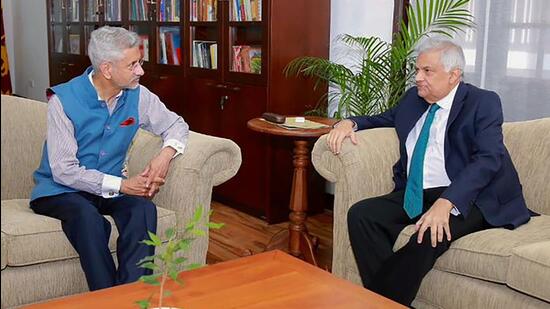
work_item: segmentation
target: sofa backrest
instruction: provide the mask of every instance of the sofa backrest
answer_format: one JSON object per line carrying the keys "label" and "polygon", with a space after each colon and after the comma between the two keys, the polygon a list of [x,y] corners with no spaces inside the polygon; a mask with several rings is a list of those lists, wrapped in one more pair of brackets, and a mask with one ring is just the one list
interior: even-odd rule
{"label": "sofa backrest", "polygon": [[47,104],[42,102],[13,96],[1,95],[1,198],[2,199],[25,199],[30,197],[30,193],[34,185],[32,175],[39,164],[43,145],[46,135]]}
{"label": "sofa backrest", "polygon": [[550,117],[536,120],[508,123],[503,124],[504,140],[505,144],[511,156],[520,178],[527,205],[532,210],[539,213],[550,215]]}

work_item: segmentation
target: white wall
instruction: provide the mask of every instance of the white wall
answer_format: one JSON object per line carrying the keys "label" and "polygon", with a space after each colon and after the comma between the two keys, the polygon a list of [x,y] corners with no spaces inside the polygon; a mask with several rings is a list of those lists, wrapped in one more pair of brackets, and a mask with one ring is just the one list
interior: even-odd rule
{"label": "white wall", "polygon": [[[3,0],[5,30],[10,64],[10,73],[12,77],[12,86],[16,94],[44,101],[45,97],[45,90],[49,85],[46,7],[46,1],[36,0]],[[391,36],[394,0],[331,0],[331,42],[330,59],[341,63],[346,61],[346,55],[336,43],[335,38],[342,33],[364,36],[377,36],[389,41]]]}
{"label": "white wall", "polygon": [[[333,42],[338,35],[343,33],[358,36],[377,36],[387,41],[391,40],[394,0],[331,0],[331,41]],[[333,48],[331,48],[331,61],[336,55],[333,54]]]}
{"label": "white wall", "polygon": [[6,37],[6,43],[8,47],[8,53],[13,91],[15,94],[42,101],[46,101],[45,90],[49,85],[48,54],[46,8],[46,1],[28,0],[3,0],[3,9]]}
{"label": "white wall", "polygon": [[[350,50],[337,40],[341,34],[348,34],[356,36],[376,36],[386,41],[390,41],[392,34],[392,27],[394,0],[331,0],[331,31],[330,36],[331,40],[330,55],[330,60],[342,64],[349,65],[353,63]],[[329,115],[332,115],[336,108],[337,102],[333,101],[329,106]]]}

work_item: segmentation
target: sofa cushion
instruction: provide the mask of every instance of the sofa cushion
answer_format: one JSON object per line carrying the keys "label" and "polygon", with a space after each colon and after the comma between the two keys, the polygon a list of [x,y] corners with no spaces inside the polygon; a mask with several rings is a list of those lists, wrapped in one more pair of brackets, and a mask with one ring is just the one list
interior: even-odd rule
{"label": "sofa cushion", "polygon": [[[440,257],[434,266],[437,269],[501,283],[505,283],[507,279],[507,273],[509,268],[510,258],[513,249],[523,245],[537,243],[543,241],[550,240],[550,216],[544,215],[536,217],[532,217],[529,222],[513,230],[498,228],[489,229],[467,235],[453,242],[449,250]],[[406,244],[407,241],[414,232],[414,224],[404,229],[399,236],[394,246],[394,250],[397,250]]]}
{"label": "sofa cushion", "polygon": [[507,276],[507,285],[527,294],[535,296],[544,300],[550,302],[550,285],[548,281],[550,277],[550,241],[544,241],[514,248],[509,265]]}
{"label": "sofa cushion", "polygon": [[[6,263],[6,266],[21,266],[73,258],[77,257],[77,254],[63,232],[59,220],[45,216],[35,214],[30,208],[28,199],[18,199],[16,200],[5,200],[1,201],[2,213],[1,220],[2,242],[2,269]],[[163,231],[169,227],[174,227],[176,223],[175,212],[157,206],[158,218],[158,222],[157,227],[158,231]],[[110,250],[114,252],[116,248],[116,241],[118,233],[112,217],[106,216],[112,226],[112,231],[109,243]],[[165,233],[159,233],[163,238]]]}
{"label": "sofa cushion", "polygon": [[5,254],[7,251],[7,240],[6,235],[2,230],[1,235],[1,269],[4,269],[7,265],[7,254]]}

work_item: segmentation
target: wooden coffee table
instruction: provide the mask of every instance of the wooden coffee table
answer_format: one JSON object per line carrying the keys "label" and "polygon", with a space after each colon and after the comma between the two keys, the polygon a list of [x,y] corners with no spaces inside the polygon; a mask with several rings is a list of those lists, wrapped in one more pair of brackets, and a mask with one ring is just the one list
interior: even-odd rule
{"label": "wooden coffee table", "polygon": [[[281,251],[276,250],[213,265],[180,274],[185,283],[183,288],[170,281],[168,288],[173,294],[165,299],[164,306],[174,306],[187,309],[206,308],[210,309],[237,308],[301,308],[343,308],[347,309],[358,308],[406,308],[399,304],[342,279],[337,278],[333,275]],[[32,305],[26,308],[54,308],[58,309],[69,308],[138,308],[134,301],[146,298],[153,292],[157,292],[157,288],[139,282],[62,298],[44,303]],[[157,304],[153,302],[153,307]]]}

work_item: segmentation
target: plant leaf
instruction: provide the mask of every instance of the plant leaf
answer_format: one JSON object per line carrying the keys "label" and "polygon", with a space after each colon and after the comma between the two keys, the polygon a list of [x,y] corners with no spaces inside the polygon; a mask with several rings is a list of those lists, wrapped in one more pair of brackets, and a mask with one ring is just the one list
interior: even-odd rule
{"label": "plant leaf", "polygon": [[188,270],[192,270],[197,269],[202,267],[204,266],[198,263],[193,263],[186,266],[187,271]]}
{"label": "plant leaf", "polygon": [[153,241],[149,240],[143,240],[139,242],[150,246],[156,246],[156,245]]}
{"label": "plant leaf", "polygon": [[138,261],[137,265],[139,265],[145,262],[154,261],[155,255],[151,256],[148,256],[143,258],[139,261]]}
{"label": "plant leaf", "polygon": [[224,225],[224,223],[218,223],[210,222],[206,224],[209,229],[219,229],[223,227]]}
{"label": "plant leaf", "polygon": [[188,259],[184,257],[179,257],[174,260],[174,264],[180,264],[186,262]]}
{"label": "plant leaf", "polygon": [[167,230],[166,228],[165,235],[167,239],[171,239],[175,234],[175,232],[174,228],[168,228]]}
{"label": "plant leaf", "polygon": [[140,265],[141,268],[152,269],[150,270],[155,270],[160,269],[158,268],[160,267],[155,264],[151,262],[147,262]]}
{"label": "plant leaf", "polygon": [[161,239],[154,233],[150,231],[148,231],[148,234],[151,241],[153,242],[154,246],[160,246],[162,243]]}
{"label": "plant leaf", "polygon": [[147,284],[157,286],[161,284],[158,282],[158,278],[163,275],[159,273],[160,274],[145,275],[140,277],[139,280]]}
{"label": "plant leaf", "polygon": [[203,208],[204,207],[200,206],[195,210],[192,221],[195,222],[199,222],[202,217],[203,213]]}
{"label": "plant leaf", "polygon": [[201,236],[206,236],[206,232],[202,230],[198,229],[194,229],[190,232],[194,235],[199,236],[203,237]]}
{"label": "plant leaf", "polygon": [[192,239],[188,238],[187,239],[183,239],[178,242],[178,245],[179,249],[185,251],[189,249],[192,242]]}
{"label": "plant leaf", "polygon": [[137,302],[135,303],[139,305],[140,309],[145,309],[149,308],[150,304],[149,300],[137,300],[139,301],[135,301]]}
{"label": "plant leaf", "polygon": [[179,273],[180,272],[176,270],[172,270],[169,272],[169,276],[172,280],[176,281],[178,277]]}

